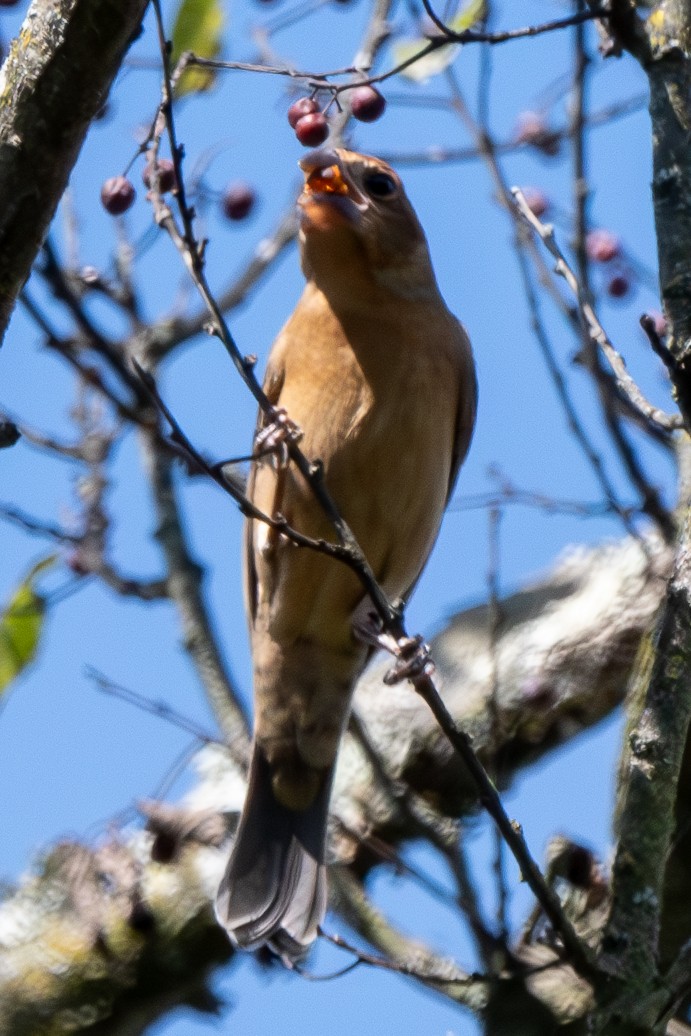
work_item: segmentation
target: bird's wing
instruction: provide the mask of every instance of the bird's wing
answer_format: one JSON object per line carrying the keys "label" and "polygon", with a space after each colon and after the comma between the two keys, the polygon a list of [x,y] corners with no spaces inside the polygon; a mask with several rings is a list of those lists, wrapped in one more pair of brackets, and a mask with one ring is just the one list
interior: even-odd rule
{"label": "bird's wing", "polygon": [[477,382],[470,344],[467,334],[461,323],[457,321],[459,330],[463,340],[463,353],[465,357],[465,363],[461,373],[462,385],[459,385],[459,402],[457,411],[452,459],[450,470],[448,491],[446,501],[447,507],[453,493],[461,465],[468,451],[472,437],[474,428],[477,404]]}
{"label": "bird's wing", "polygon": [[[459,368],[458,404],[456,413],[452,453],[445,507],[448,505],[454,491],[460,468],[469,448],[474,429],[477,399],[477,382],[470,341],[463,325],[453,317],[460,339],[460,353],[464,361]],[[417,575],[402,595],[404,603],[409,600],[421,576],[426,557]]]}

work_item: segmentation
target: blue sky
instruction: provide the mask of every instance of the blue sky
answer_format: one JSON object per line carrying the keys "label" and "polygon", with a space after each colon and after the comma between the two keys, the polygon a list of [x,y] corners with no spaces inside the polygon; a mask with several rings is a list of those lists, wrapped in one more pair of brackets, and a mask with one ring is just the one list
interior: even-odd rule
{"label": "blue sky", "polygon": [[[187,740],[176,728],[98,694],[83,670],[89,663],[126,686],[165,701],[213,731],[213,720],[183,650],[173,606],[124,601],[93,581],[50,607],[38,662],[16,682],[0,714],[0,813],[3,817],[0,876],[16,880],[45,845],[63,836],[98,837],[115,813],[154,790]],[[512,229],[481,161],[404,168],[400,170],[428,235],[437,276],[448,303],[468,327],[478,362],[480,408],[474,444],[458,485],[458,497],[494,489],[493,466],[519,486],[558,498],[600,500],[592,473],[570,433],[533,339],[512,246]],[[288,126],[286,82],[277,77],[234,72],[221,75],[212,94],[182,104],[177,121],[189,171],[217,149],[204,177],[214,191],[239,178],[257,186],[257,213],[244,224],[229,225],[212,197],[199,208],[208,248],[209,281],[218,289],[244,264],[294,195],[301,149]],[[476,1031],[468,1014],[406,980],[363,968],[333,982],[311,983],[278,972],[268,977],[248,958],[217,977],[216,989],[228,1002],[227,1025],[249,1036],[280,1033],[323,1032],[462,1034]],[[70,182],[70,201],[55,218],[54,240],[65,255],[70,225],[76,227],[80,263],[108,269],[115,242],[115,223],[98,204],[100,183],[126,167],[159,96],[156,52],[151,18],[114,88],[108,117],[93,127]],[[506,800],[538,857],[555,831],[583,839],[606,857],[619,726],[616,718],[518,778]],[[651,208],[649,120],[645,108],[588,135],[592,221],[621,235],[628,253],[654,272],[656,257]],[[218,342],[201,336],[165,366],[161,384],[167,400],[193,441],[218,458],[247,451],[255,409]],[[197,479],[181,485],[194,551],[207,570],[207,588],[226,657],[248,701],[251,691],[240,578],[240,519],[227,498]],[[489,523],[484,511],[453,511],[447,515],[435,552],[408,611],[408,628],[430,634],[456,609],[486,597]],[[0,404],[28,425],[63,435],[76,396],[71,376],[18,308],[0,354]],[[503,45],[492,50],[491,128],[500,141],[511,137],[518,113],[541,106],[570,72],[571,36],[563,33]],[[547,569],[566,546],[622,535],[613,518],[582,520],[513,506],[502,521],[500,583],[506,592]],[[471,141],[453,115],[400,101],[444,93],[443,78],[420,87],[387,83],[388,109],[381,122],[353,127],[352,145],[385,156],[433,145],[463,147]],[[107,503],[113,518],[112,553],[120,568],[137,576],[159,575],[161,560],[152,538],[153,518],[134,437],[131,433],[119,449]],[[0,498],[46,520],[70,522],[77,488],[74,468],[22,443],[0,454]],[[274,51],[302,68],[325,69],[349,65],[368,12],[367,0],[324,4],[315,16],[272,37]],[[132,241],[153,238],[135,265],[148,318],[195,303],[186,275],[167,238],[149,232],[151,217],[136,168],[138,200],[125,222]],[[372,895],[403,927],[473,967],[465,928],[408,881],[382,872],[372,878]],[[291,248],[230,322],[243,351],[258,353],[260,363],[302,289],[296,253]],[[621,302],[599,299],[604,326],[651,398],[669,408],[668,386],[636,323],[642,310],[659,307],[652,276]],[[570,167],[567,147],[555,160],[525,150],[503,160],[509,182],[539,186],[554,202],[561,244],[569,245]],[[626,502],[633,497],[609,450],[587,376],[570,362],[577,345],[561,319],[545,302],[545,318],[581,414]],[[645,92],[644,77],[630,58],[603,63],[595,53],[590,90],[593,110]],[[263,3],[228,3],[227,57],[247,61],[257,57],[247,31],[290,9],[294,0]],[[0,599],[6,599],[31,563],[51,548],[7,523],[0,523]],[[560,17],[568,10],[559,3],[496,3],[496,28]],[[480,819],[470,826],[471,863],[492,907],[491,836]],[[153,1026],[156,1036],[200,1036],[225,1029],[225,1024],[179,1012]],[[480,49],[466,46],[453,67],[474,108]],[[644,447],[650,472],[672,500],[672,471],[660,452]],[[448,880],[430,849],[412,846],[406,854],[442,881]],[[509,862],[514,920],[524,917],[530,901]],[[313,970],[328,972],[345,962],[334,950],[318,948]],[[123,330],[113,310],[100,303],[92,312],[111,335]],[[7,38],[15,31],[24,7],[0,12],[0,28]],[[46,591],[59,593],[74,580],[62,566],[46,580]],[[61,327],[67,326],[40,284],[30,285]],[[558,125],[566,119],[563,96],[550,110]],[[408,9],[394,8],[394,25],[411,23]]]}

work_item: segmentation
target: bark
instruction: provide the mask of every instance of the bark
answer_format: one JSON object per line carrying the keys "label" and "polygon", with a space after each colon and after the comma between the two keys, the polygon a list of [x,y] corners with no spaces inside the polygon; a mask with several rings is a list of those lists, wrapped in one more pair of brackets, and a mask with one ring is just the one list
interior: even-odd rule
{"label": "bark", "polygon": [[138,30],[148,0],[34,0],[0,74],[0,298],[0,339],[4,335],[15,301],[29,274],[91,122],[105,100],[114,77],[131,42]]}
{"label": "bark", "polygon": [[[691,521],[688,510],[689,480],[685,462],[680,467],[680,528],[673,571],[654,633],[640,653],[620,770],[617,813],[617,850],[613,867],[611,912],[603,934],[601,962],[615,978],[600,1003],[597,1032],[612,1034],[634,1031],[660,1033],[687,985],[688,959],[682,948],[691,933],[688,889],[691,878],[691,847],[688,834],[691,809],[689,728],[691,719]],[[688,258],[691,253],[691,167],[688,144],[691,127],[691,10],[687,0],[664,0],[651,6],[645,22],[637,16],[636,6],[626,0],[612,0],[613,27],[624,47],[639,61],[649,80],[653,154],[653,197],[658,247],[661,294],[671,331],[667,363],[673,378],[678,401],[688,427],[691,416],[691,275]]]}
{"label": "bark", "polygon": [[[673,329],[672,350],[684,368],[683,381],[688,384],[691,359],[691,271],[688,260],[691,237],[691,163],[688,156],[688,143],[691,126],[691,62],[688,55],[691,42],[691,19],[687,5],[680,0],[669,0],[654,5],[647,22],[648,49],[640,55],[650,83],[650,111],[653,130],[653,175],[652,188],[657,236],[661,293],[666,313],[670,316]],[[688,394],[687,385],[684,389],[684,400]]]}

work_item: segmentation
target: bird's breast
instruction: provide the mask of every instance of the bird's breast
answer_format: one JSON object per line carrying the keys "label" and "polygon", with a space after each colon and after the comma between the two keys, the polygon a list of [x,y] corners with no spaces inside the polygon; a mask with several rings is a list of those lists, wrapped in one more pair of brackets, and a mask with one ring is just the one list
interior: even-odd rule
{"label": "bird's breast", "polygon": [[[402,595],[418,575],[435,537],[448,489],[456,419],[458,370],[453,350],[444,348],[427,320],[412,320],[409,312],[407,320],[373,318],[368,321],[323,321],[322,334],[300,344],[288,362],[281,403],[304,431],[303,448],[307,456],[322,462],[327,486],[387,592]],[[324,535],[323,517],[309,491],[296,477],[292,483],[294,518]]]}

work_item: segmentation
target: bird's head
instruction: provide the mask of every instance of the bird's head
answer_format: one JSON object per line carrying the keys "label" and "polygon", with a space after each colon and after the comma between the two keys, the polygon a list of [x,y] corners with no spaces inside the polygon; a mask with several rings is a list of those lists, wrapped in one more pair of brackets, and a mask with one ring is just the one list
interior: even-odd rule
{"label": "bird's head", "polygon": [[334,301],[341,296],[353,299],[372,288],[413,300],[430,298],[437,289],[424,233],[397,173],[382,160],[343,149],[326,149],[311,152],[300,163],[306,180],[298,202],[303,271]]}

